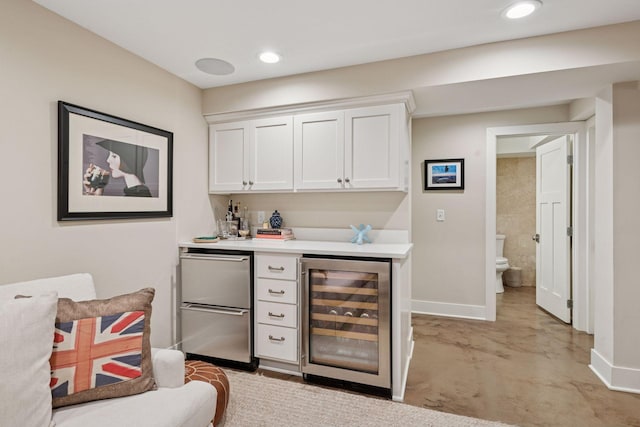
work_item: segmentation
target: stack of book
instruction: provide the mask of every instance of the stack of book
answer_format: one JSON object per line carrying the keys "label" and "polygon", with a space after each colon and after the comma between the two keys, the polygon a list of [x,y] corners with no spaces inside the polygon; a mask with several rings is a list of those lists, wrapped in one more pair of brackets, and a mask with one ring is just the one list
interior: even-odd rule
{"label": "stack of book", "polygon": [[255,238],[260,239],[285,240],[289,240],[296,239],[291,228],[282,228],[278,229],[264,228],[259,228],[256,232]]}

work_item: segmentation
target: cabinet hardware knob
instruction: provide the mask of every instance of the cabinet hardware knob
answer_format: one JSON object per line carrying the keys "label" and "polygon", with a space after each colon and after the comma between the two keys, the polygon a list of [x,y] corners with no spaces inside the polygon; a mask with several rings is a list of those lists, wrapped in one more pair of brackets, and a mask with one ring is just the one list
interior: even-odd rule
{"label": "cabinet hardware knob", "polygon": [[346,184],[350,183],[350,179],[348,177],[346,178],[345,179],[345,183],[348,183]]}
{"label": "cabinet hardware knob", "polygon": [[249,185],[253,186],[252,185],[255,183],[253,181],[249,181]]}
{"label": "cabinet hardware knob", "polygon": [[268,269],[271,271],[278,271],[282,272],[286,269],[283,266],[279,267],[274,267],[270,265],[269,264]]}
{"label": "cabinet hardware knob", "polygon": [[247,185],[247,181],[242,181],[242,185],[245,186]]}
{"label": "cabinet hardware knob", "polygon": [[338,183],[342,183],[342,179],[340,178],[338,178],[337,181]]}
{"label": "cabinet hardware knob", "polygon": [[271,312],[268,312],[269,317],[284,318],[285,316],[286,315],[282,313],[280,314],[275,314]]}
{"label": "cabinet hardware knob", "polygon": [[280,342],[284,342],[285,341],[285,337],[276,338],[271,335],[269,335],[269,340],[274,341]]}
{"label": "cabinet hardware knob", "polygon": [[285,293],[285,291],[284,290],[276,291],[271,290],[273,289],[268,289],[268,293],[271,294],[284,295]]}

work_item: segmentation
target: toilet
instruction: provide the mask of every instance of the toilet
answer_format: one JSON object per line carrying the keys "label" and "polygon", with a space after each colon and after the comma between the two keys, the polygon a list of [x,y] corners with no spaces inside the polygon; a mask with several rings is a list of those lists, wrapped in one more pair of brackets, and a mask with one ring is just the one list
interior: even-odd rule
{"label": "toilet", "polygon": [[503,273],[510,268],[507,258],[503,257],[504,242],[506,237],[505,235],[497,234],[496,237],[496,293],[504,293],[503,278]]}

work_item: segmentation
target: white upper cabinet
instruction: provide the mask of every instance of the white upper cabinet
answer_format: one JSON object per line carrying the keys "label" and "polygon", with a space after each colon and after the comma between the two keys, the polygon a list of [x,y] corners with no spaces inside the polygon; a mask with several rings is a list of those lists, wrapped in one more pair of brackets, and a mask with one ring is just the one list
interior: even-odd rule
{"label": "white upper cabinet", "polygon": [[302,104],[284,109],[275,108],[205,116],[210,123],[209,156],[209,193],[218,193],[320,191],[409,191],[410,113],[415,106],[411,92],[402,93],[349,99],[327,103]]}
{"label": "white upper cabinet", "polygon": [[400,187],[400,134],[399,134],[401,114],[404,110],[404,105],[397,105],[371,107],[345,110],[345,162],[343,182],[346,189],[396,189]]}
{"label": "white upper cabinet", "polygon": [[291,116],[280,117],[252,121],[251,131],[253,134],[250,139],[250,155],[251,161],[249,169],[249,188],[254,191],[271,190],[293,190],[293,121]]}
{"label": "white upper cabinet", "polygon": [[293,123],[291,116],[252,120],[210,125],[209,156],[209,192],[214,193],[232,193],[256,191],[279,191],[293,190]]}
{"label": "white upper cabinet", "polygon": [[408,132],[401,129],[408,126],[404,104],[396,104],[318,113],[302,114],[294,116],[295,172],[295,190],[403,190],[404,180],[401,175],[405,170],[403,163],[408,160],[405,155],[408,142]]}
{"label": "white upper cabinet", "polygon": [[320,189],[327,190],[343,188],[344,164],[344,115],[343,111],[321,113],[303,114],[295,116],[294,121],[295,165],[294,171],[295,175],[295,188],[300,190],[309,189]]}
{"label": "white upper cabinet", "polygon": [[248,157],[248,150],[247,135],[249,128],[247,122],[238,122],[210,126],[209,145],[209,192],[237,192],[245,189],[248,178],[246,178]]}

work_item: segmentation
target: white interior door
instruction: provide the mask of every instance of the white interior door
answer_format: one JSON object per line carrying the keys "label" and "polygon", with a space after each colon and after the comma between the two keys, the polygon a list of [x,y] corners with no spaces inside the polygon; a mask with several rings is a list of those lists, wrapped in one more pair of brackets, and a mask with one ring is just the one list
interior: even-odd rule
{"label": "white interior door", "polygon": [[540,307],[567,323],[571,323],[571,310],[569,306],[571,283],[570,269],[571,265],[569,232],[571,203],[570,194],[570,165],[566,158],[571,152],[571,141],[567,135],[536,148],[536,236],[537,240],[536,257],[536,302]]}

